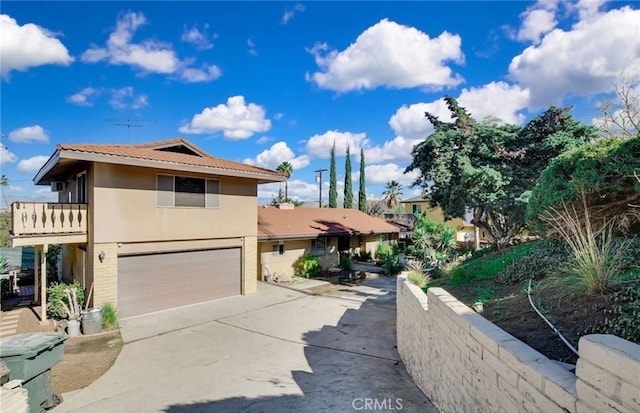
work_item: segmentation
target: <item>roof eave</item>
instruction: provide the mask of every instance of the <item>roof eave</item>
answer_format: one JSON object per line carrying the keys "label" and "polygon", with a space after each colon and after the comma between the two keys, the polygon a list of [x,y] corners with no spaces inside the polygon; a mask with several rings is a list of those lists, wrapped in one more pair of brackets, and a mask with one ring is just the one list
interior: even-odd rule
{"label": "roof eave", "polygon": [[56,148],[56,150],[40,169],[36,174],[33,179],[34,185],[39,185],[41,180],[52,170],[59,161],[61,156],[60,155],[60,150]]}
{"label": "roof eave", "polygon": [[60,159],[67,159],[125,165],[152,168],[173,170],[185,172],[191,172],[215,175],[245,178],[256,179],[260,183],[282,182],[286,180],[286,176],[280,175],[261,174],[257,172],[241,171],[213,167],[154,160],[135,158],[118,155],[112,155],[61,149],[57,151],[57,157],[53,156],[43,167],[36,177],[39,181]]}

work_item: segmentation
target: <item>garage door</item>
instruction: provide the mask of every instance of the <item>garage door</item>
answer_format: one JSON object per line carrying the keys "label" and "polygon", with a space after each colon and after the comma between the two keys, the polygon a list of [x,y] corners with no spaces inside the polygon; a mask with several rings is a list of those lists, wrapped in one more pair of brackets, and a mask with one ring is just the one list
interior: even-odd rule
{"label": "garage door", "polygon": [[119,315],[123,318],[225,297],[241,294],[241,259],[240,248],[224,249],[182,252],[121,257],[118,260],[118,297]]}

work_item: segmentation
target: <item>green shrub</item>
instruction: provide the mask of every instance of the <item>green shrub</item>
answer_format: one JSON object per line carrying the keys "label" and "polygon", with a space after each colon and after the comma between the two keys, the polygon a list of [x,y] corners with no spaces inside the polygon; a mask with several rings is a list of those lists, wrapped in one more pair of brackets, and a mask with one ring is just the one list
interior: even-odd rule
{"label": "green shrub", "polygon": [[103,304],[102,309],[103,327],[107,330],[111,330],[117,328],[117,321],[118,319],[117,314],[117,310],[110,304]]}
{"label": "green shrub", "polygon": [[85,297],[84,290],[79,282],[77,281],[71,284],[61,283],[53,283],[47,290],[48,313],[51,318],[66,318],[67,314],[64,307],[64,304],[69,304],[66,296],[64,292],[67,289],[75,289],[79,307],[82,308]]}
{"label": "green shrub", "polygon": [[537,280],[553,274],[557,272],[559,268],[563,266],[570,257],[565,245],[561,242],[552,238],[548,238],[537,242],[521,256],[517,258],[510,264],[497,273],[496,280],[498,283],[511,284],[531,279]]}
{"label": "green shrub", "polygon": [[385,262],[392,254],[393,256],[393,249],[391,245],[383,243],[379,243],[376,248],[375,255],[375,259],[380,262]]}
{"label": "green shrub", "polygon": [[298,274],[306,278],[310,278],[317,275],[321,269],[321,265],[320,264],[317,256],[309,255],[305,255],[299,259],[298,266]]}
{"label": "green shrub", "polygon": [[341,269],[348,270],[352,270],[353,268],[353,263],[349,255],[344,254],[340,254],[340,261],[339,265]]}
{"label": "green shrub", "polygon": [[357,259],[361,261],[370,261],[372,258],[372,253],[366,250],[361,250],[357,256]]}
{"label": "green shrub", "polygon": [[397,256],[391,255],[386,259],[382,265],[385,274],[392,275],[400,273],[404,268],[404,267],[399,261]]}
{"label": "green shrub", "polygon": [[452,285],[462,285],[481,280],[493,279],[506,267],[513,265],[513,262],[523,255],[534,246],[531,244],[524,244],[518,246],[512,247],[500,252],[496,252],[478,257],[474,257],[461,263],[454,267],[449,271]]}
{"label": "green shrub", "polygon": [[603,323],[587,331],[587,333],[599,333],[612,334],[633,342],[640,344],[640,281],[634,283],[626,284],[619,290],[611,294],[610,298],[613,304],[610,309],[605,310],[606,318]]}
{"label": "green shrub", "polygon": [[430,280],[428,276],[421,272],[412,270],[407,275],[407,277],[408,281],[409,281],[417,286],[422,289],[426,288]]}

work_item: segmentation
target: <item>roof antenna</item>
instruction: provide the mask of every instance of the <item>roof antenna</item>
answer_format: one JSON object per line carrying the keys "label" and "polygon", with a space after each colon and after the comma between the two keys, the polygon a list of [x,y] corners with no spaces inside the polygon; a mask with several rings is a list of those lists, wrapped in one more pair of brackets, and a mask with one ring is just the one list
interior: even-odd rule
{"label": "roof antenna", "polygon": [[127,127],[127,143],[130,143],[130,127],[143,127],[142,123],[151,122],[151,120],[145,119],[133,119],[127,118],[125,119],[121,118],[105,118],[105,120],[115,126]]}

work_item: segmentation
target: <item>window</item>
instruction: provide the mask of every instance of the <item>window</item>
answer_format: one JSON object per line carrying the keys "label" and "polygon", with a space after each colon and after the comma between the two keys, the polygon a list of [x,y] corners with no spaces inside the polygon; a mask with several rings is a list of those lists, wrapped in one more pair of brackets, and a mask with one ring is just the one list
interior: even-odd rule
{"label": "window", "polygon": [[272,249],[272,254],[275,255],[284,255],[285,249],[285,247],[283,243],[279,244],[273,244]]}
{"label": "window", "polygon": [[87,198],[86,177],[86,173],[84,172],[76,176],[76,203],[87,203]]}
{"label": "window", "polygon": [[216,180],[212,180],[199,178],[165,175],[157,175],[157,206],[162,207],[183,207],[206,208],[219,208],[220,181]]}
{"label": "window", "polygon": [[327,238],[317,238],[319,239],[312,240],[312,255],[323,256],[321,255],[326,255],[327,249]]}
{"label": "window", "polygon": [[412,204],[412,209],[413,213],[421,213],[422,211],[422,207],[423,206],[414,204],[413,206]]}

